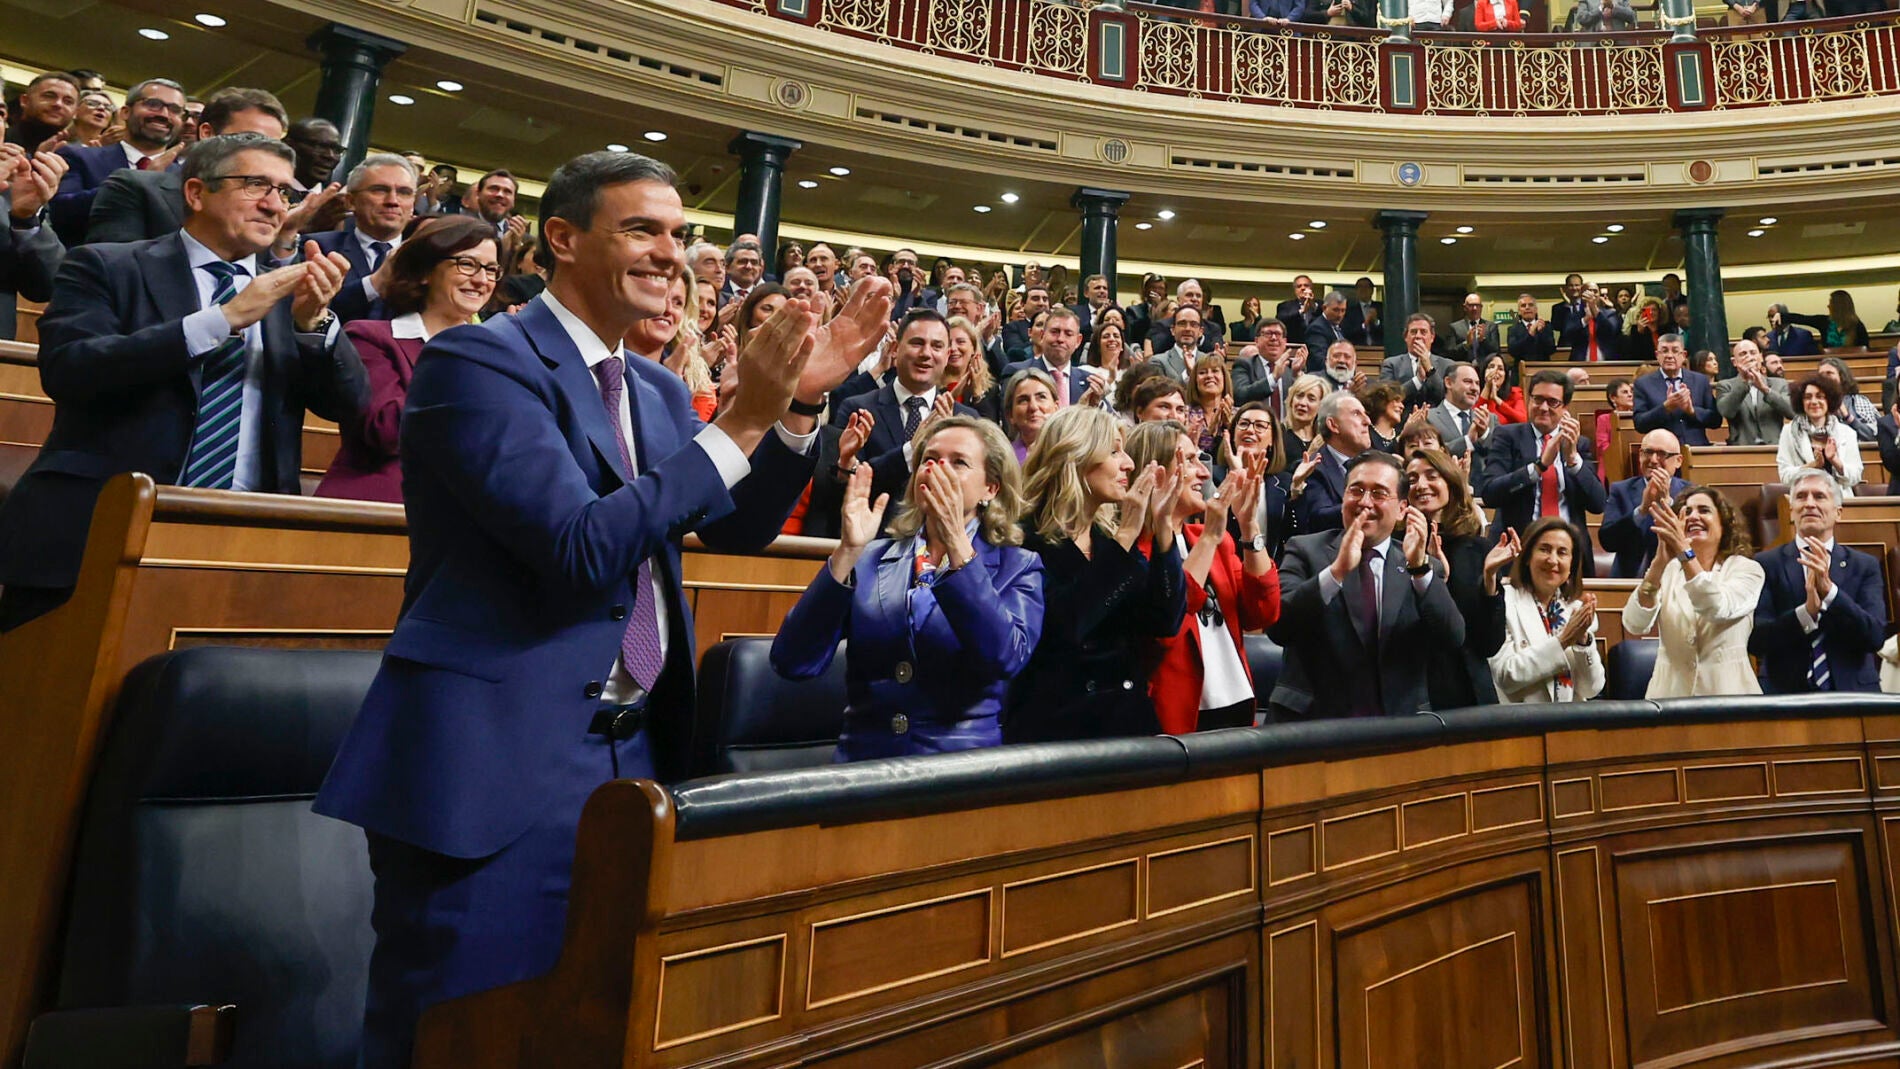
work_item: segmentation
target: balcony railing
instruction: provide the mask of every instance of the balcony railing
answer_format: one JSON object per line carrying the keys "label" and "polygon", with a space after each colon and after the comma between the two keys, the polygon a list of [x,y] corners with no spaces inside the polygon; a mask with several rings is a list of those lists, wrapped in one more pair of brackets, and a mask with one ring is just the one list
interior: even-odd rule
{"label": "balcony railing", "polygon": [[1900,94],[1900,53],[1895,14],[1705,30],[1695,42],[1676,43],[1660,30],[1605,34],[1417,34],[1411,41],[1395,42],[1379,31],[1324,25],[1272,31],[1255,22],[1137,4],[1122,8],[1080,6],[1048,0],[722,0],[757,14],[794,21],[844,37],[1035,75],[1203,100],[1348,111],[1457,116],[1570,116],[1719,110],[1808,103]]}

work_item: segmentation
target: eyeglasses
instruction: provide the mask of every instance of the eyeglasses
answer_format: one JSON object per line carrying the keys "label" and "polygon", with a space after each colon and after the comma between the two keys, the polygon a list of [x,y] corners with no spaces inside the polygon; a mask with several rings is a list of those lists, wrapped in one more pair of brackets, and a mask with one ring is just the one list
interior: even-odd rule
{"label": "eyeglasses", "polygon": [[1270,431],[1272,426],[1271,421],[1246,419],[1236,422],[1236,430]]}
{"label": "eyeglasses", "polygon": [[1396,495],[1392,491],[1382,487],[1368,487],[1361,485],[1353,485],[1346,488],[1344,495],[1346,499],[1358,501],[1368,499],[1378,504],[1383,504],[1394,499]]}
{"label": "eyeglasses", "polygon": [[135,102],[133,106],[149,110],[166,112],[176,117],[181,117],[187,112],[183,105],[169,103],[160,99],[147,97]]}
{"label": "eyeglasses", "polygon": [[274,190],[286,203],[291,203],[298,195],[298,191],[286,184],[277,183],[267,176],[234,174],[209,177],[202,179],[208,184],[222,182],[239,182],[236,191],[240,197],[251,200],[261,200]]}
{"label": "eyeglasses", "polygon": [[463,277],[473,277],[478,274],[484,274],[492,281],[498,281],[502,276],[502,267],[497,263],[479,261],[471,258],[458,256],[449,258],[443,262],[450,265],[455,272]]}
{"label": "eyeglasses", "polygon": [[1527,399],[1530,406],[1537,407],[1559,408],[1564,406],[1564,401],[1561,397],[1533,396]]}
{"label": "eyeglasses", "polygon": [[1680,456],[1680,452],[1672,452],[1654,449],[1643,449],[1639,451],[1642,458],[1649,459],[1667,459]]}
{"label": "eyeglasses", "polygon": [[417,189],[407,186],[392,186],[385,184],[379,184],[363,187],[359,192],[366,193],[380,198],[392,195],[405,199],[413,199],[417,194]]}

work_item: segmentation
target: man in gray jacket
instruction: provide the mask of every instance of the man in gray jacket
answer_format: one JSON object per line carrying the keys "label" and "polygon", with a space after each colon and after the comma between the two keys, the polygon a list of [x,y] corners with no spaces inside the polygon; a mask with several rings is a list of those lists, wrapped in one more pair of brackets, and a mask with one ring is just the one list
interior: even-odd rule
{"label": "man in gray jacket", "polygon": [[1783,425],[1795,415],[1786,378],[1768,376],[1763,366],[1763,359],[1754,342],[1744,339],[1735,344],[1731,358],[1738,374],[1715,383],[1716,406],[1729,428],[1728,445],[1778,445]]}

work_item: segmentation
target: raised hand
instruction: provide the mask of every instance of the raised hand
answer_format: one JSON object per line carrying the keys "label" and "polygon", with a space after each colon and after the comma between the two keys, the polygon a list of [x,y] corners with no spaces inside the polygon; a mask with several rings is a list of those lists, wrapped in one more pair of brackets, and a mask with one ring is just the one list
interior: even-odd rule
{"label": "raised hand", "polygon": [[1335,580],[1343,584],[1347,576],[1358,567],[1362,556],[1370,513],[1366,513],[1362,521],[1348,525],[1343,529],[1331,570]]}
{"label": "raised hand", "polygon": [[747,452],[760,436],[784,414],[804,375],[815,347],[814,317],[803,300],[788,300],[764,324],[750,332],[736,362],[741,379],[728,408],[716,422]]}
{"label": "raised hand", "polygon": [[[1467,436],[1472,445],[1476,445],[1482,441],[1491,427],[1493,418],[1491,410],[1487,408],[1479,408],[1474,411],[1471,426]],[[1468,459],[1470,453],[1466,451],[1459,454]]]}
{"label": "raised hand", "polygon": [[1440,569],[1448,575],[1450,574],[1450,565],[1443,548],[1442,532],[1435,524],[1431,530],[1428,547],[1428,556],[1437,563]]}
{"label": "raised hand", "polygon": [[1659,468],[1652,471],[1645,482],[1642,500],[1639,507],[1646,512],[1655,503],[1668,501],[1671,477],[1666,470]]}
{"label": "raised hand", "polygon": [[1560,422],[1556,439],[1560,444],[1567,464],[1574,462],[1581,433],[1579,421],[1567,413]]}
{"label": "raised hand", "polygon": [[1203,537],[1221,537],[1225,533],[1229,516],[1235,508],[1243,507],[1247,477],[1244,469],[1236,468],[1230,471],[1213,495],[1208,498],[1203,515],[1204,531]]}
{"label": "raised hand", "polygon": [[310,265],[299,261],[261,274],[220,308],[233,331],[240,331],[260,321],[280,300],[298,290],[306,275]]}
{"label": "raised hand", "polygon": [[343,187],[336,183],[330,183],[323,188],[310,191],[301,202],[289,211],[280,226],[272,249],[282,249],[288,254],[296,248],[297,237],[307,229],[312,229],[312,219],[342,192]]}
{"label": "raised hand", "polygon": [[1830,574],[1830,557],[1823,543],[1813,539],[1799,539],[1799,558],[1809,584],[1811,605],[1810,610],[1811,615],[1819,612],[1821,602],[1831,593],[1833,586]]}
{"label": "raised hand", "polygon": [[1594,617],[1594,595],[1586,595],[1590,608],[1587,612],[1581,608],[1572,614],[1559,631],[1557,637],[1563,647],[1584,645],[1588,638],[1588,629]]}
{"label": "raised hand", "polygon": [[859,409],[850,416],[845,427],[840,435],[838,469],[847,470],[865,444],[876,423],[875,418],[868,409]]}
{"label": "raised hand", "polygon": [[1177,450],[1176,459],[1171,466],[1157,473],[1154,492],[1150,497],[1148,531],[1154,540],[1157,550],[1164,550],[1170,547],[1177,526],[1176,513],[1180,500],[1189,484],[1185,469],[1187,461],[1185,450]]}
{"label": "raised hand", "polygon": [[1652,528],[1658,539],[1658,559],[1680,556],[1687,543],[1680,516],[1667,503],[1659,502],[1652,505],[1649,510],[1652,521]]}
{"label": "raised hand", "polygon": [[11,215],[17,219],[29,219],[51,201],[68,167],[66,159],[54,153],[40,152],[29,158],[21,152],[5,161],[10,165],[8,186],[11,203]]}
{"label": "raised hand", "polygon": [[870,499],[869,493],[874,477],[873,469],[869,465],[859,467],[847,482],[841,512],[840,543],[860,550],[878,535],[889,498],[889,494],[880,494],[874,504]]}
{"label": "raised hand", "polygon": [[[808,403],[814,403],[852,374],[890,328],[891,286],[887,279],[871,278],[854,285],[851,297],[831,320],[809,330],[812,337],[811,356],[804,366],[802,378],[798,381],[796,395]],[[886,352],[894,356],[894,344]]]}
{"label": "raised hand", "polygon": [[330,302],[341,288],[350,268],[349,261],[339,253],[324,254],[313,240],[305,243],[304,256],[305,274],[298,284],[292,306],[293,320],[298,330],[309,331],[322,318]]}
{"label": "raised hand", "polygon": [[1407,505],[1403,513],[1405,528],[1402,544],[1402,552],[1408,568],[1416,568],[1426,562],[1431,534],[1431,525],[1422,512],[1413,506]]}
{"label": "raised hand", "polygon": [[1133,547],[1147,519],[1150,500],[1153,495],[1161,469],[1158,464],[1151,463],[1131,481],[1120,503],[1115,538],[1125,549]]}
{"label": "raised hand", "polygon": [[1487,589],[1492,592],[1496,591],[1498,578],[1517,558],[1521,551],[1521,544],[1515,528],[1507,528],[1487,553],[1483,563],[1483,573]]}
{"label": "raised hand", "polygon": [[1090,376],[1090,381],[1081,397],[1076,403],[1079,407],[1099,407],[1102,401],[1108,376],[1100,374]]}
{"label": "raised hand", "polygon": [[962,487],[946,463],[932,460],[925,463],[918,480],[919,505],[924,515],[929,535],[946,552],[953,567],[967,563],[975,554],[964,523],[965,506]]}

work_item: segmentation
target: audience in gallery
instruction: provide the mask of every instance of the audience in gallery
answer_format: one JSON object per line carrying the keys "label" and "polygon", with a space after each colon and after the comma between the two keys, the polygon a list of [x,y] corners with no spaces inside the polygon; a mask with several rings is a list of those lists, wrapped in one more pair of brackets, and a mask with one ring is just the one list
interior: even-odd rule
{"label": "audience in gallery", "polygon": [[[1605,495],[1594,466],[1586,462],[1578,421],[1568,412],[1575,386],[1566,374],[1544,369],[1532,377],[1528,395],[1529,422],[1496,428],[1489,437],[1480,487],[1481,497],[1494,512],[1493,535],[1500,535],[1505,529],[1526,530],[1536,518],[1558,515],[1580,529],[1587,529],[1587,514],[1603,512]],[[1593,574],[1593,563],[1586,554],[1584,562],[1586,576]]]}
{"label": "audience in gallery", "polygon": [[1602,691],[1606,674],[1596,638],[1596,595],[1582,590],[1582,559],[1589,543],[1579,530],[1558,517],[1547,517],[1534,522],[1522,538],[1524,548],[1518,553],[1503,591],[1503,642],[1488,661],[1500,703],[1587,701]]}
{"label": "audience in gallery", "polygon": [[1407,410],[1404,389],[1396,383],[1382,379],[1365,385],[1353,393],[1367,413],[1370,425],[1369,432],[1371,448],[1385,452],[1396,452],[1398,439]]}

